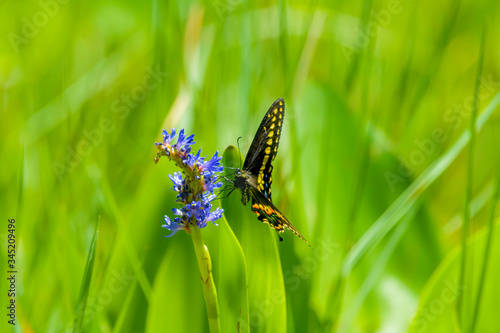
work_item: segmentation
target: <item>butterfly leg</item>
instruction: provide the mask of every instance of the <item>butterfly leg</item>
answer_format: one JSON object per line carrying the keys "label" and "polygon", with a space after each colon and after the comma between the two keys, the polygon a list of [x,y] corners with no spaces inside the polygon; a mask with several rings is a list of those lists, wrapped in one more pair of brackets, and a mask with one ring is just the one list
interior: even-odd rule
{"label": "butterfly leg", "polygon": [[214,200],[226,199],[225,198],[229,197],[229,196],[235,189],[235,187],[228,189],[226,188],[230,185],[228,185],[225,187],[220,191],[219,192],[218,196],[220,196],[224,190],[225,191],[226,189],[231,191],[226,195],[222,197],[220,197]]}

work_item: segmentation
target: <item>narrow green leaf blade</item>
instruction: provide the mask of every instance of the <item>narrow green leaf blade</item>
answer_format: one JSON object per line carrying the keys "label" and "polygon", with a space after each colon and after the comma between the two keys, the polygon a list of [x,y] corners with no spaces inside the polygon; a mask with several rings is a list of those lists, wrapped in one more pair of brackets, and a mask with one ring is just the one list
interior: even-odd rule
{"label": "narrow green leaf blade", "polygon": [[84,317],[90,287],[92,278],[92,274],[95,260],[98,235],[97,225],[89,250],[85,269],[82,282],[79,300],[76,309],[75,318],[73,328],[73,332],[82,332],[85,315]]}
{"label": "narrow green leaf blade", "polygon": [[[244,252],[247,266],[249,313],[249,321],[241,325],[249,325],[251,332],[286,332],[286,298],[280,258],[276,242],[277,237],[274,231],[268,226],[260,222],[251,211],[250,207],[245,207],[240,201],[242,193],[234,193],[229,197],[221,201],[224,208],[227,220],[239,241]],[[240,152],[233,146],[228,146],[224,152],[223,157],[223,165],[227,167],[240,167]]]}

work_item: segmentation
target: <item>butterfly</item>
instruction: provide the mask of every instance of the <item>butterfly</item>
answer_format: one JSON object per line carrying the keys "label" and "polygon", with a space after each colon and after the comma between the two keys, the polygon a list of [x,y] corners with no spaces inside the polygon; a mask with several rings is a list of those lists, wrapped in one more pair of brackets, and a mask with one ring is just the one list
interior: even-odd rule
{"label": "butterfly", "polygon": [[235,170],[233,185],[242,192],[242,202],[245,206],[251,199],[251,208],[254,214],[256,214],[259,220],[270,225],[277,233],[281,242],[283,240],[279,234],[284,232],[285,228],[291,231],[304,241],[310,246],[308,242],[276,207],[273,203],[271,197],[272,172],[273,168],[272,163],[277,154],[285,112],[284,100],[280,98],[273,103],[264,117],[258,129],[244,161],[243,167]]}

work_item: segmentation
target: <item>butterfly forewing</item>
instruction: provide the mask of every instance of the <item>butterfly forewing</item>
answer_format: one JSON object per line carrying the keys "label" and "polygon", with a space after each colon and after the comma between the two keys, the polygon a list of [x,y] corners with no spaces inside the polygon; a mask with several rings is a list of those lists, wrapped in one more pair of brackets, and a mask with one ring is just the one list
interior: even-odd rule
{"label": "butterfly forewing", "polygon": [[245,206],[252,198],[252,211],[257,215],[259,220],[268,224],[277,231],[278,235],[288,229],[298,236],[310,246],[309,244],[280,211],[276,208],[272,202],[271,195],[272,173],[273,169],[272,163],[277,154],[284,116],[284,111],[285,107],[283,99],[279,99],[275,101],[267,112],[259,127],[246,156],[242,170],[237,169],[235,173],[234,186],[242,191],[242,202]]}
{"label": "butterfly forewing", "polygon": [[271,198],[272,173],[273,169],[272,163],[277,154],[283,123],[285,106],[283,99],[277,99],[271,106],[261,123],[259,127],[252,143],[245,159],[243,170],[255,178],[255,183],[258,190],[263,193],[266,198]]}

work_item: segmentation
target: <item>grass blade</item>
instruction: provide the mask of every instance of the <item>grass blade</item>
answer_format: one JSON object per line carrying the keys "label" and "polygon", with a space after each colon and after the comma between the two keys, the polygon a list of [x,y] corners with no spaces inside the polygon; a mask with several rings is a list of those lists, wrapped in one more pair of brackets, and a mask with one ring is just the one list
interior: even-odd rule
{"label": "grass blade", "polygon": [[347,330],[354,325],[353,321],[361,308],[363,303],[368,295],[384,272],[384,270],[396,247],[401,240],[418,210],[420,206],[416,203],[397,227],[374,264],[370,272],[364,281],[361,287],[355,296],[351,304],[345,313],[345,317],[339,324],[339,331],[342,332]]}
{"label": "grass blade", "polygon": [[106,178],[103,177],[100,169],[96,166],[92,166],[88,170],[91,179],[95,182],[97,186],[101,187],[110,210],[120,230],[124,230],[123,234],[118,236],[123,238],[118,240],[118,243],[123,242],[125,249],[138,280],[145,297],[149,300],[152,288],[149,280],[142,266],[141,261],[137,252],[133,245],[133,243],[131,235],[127,233],[124,220],[116,200],[113,191]]}
{"label": "grass blade", "polygon": [[[467,237],[469,236],[470,214],[470,205],[472,197],[473,168],[476,133],[475,123],[477,116],[479,89],[480,90],[484,54],[485,40],[485,32],[483,29],[479,53],[479,58],[474,95],[474,101],[469,130],[470,136],[469,152],[467,169],[466,188],[463,225],[462,228],[462,235],[461,244],[462,248],[460,273],[459,278],[459,285],[464,286],[466,281],[467,255]],[[464,299],[466,292],[459,294],[457,305],[458,320],[463,331],[467,325],[463,314],[468,312],[467,309],[467,305],[464,301]]]}
{"label": "grass blade", "polygon": [[486,243],[485,250],[484,260],[481,272],[475,305],[473,315],[471,327],[471,332],[475,332],[475,328],[478,321],[480,305],[486,277],[487,273],[488,266],[488,262],[490,255],[492,246],[492,242],[494,234],[494,229],[495,223],[494,223],[496,204],[500,197],[500,172],[497,176],[497,180],[495,186],[495,190],[492,199],[490,215],[489,224],[489,230]]}
{"label": "grass blade", "polygon": [[[347,277],[355,266],[367,251],[381,240],[400,220],[411,208],[416,201],[425,191],[451,164],[465,147],[470,139],[470,133],[467,129],[457,140],[448,151],[427,167],[422,173],[393,203],[365,233],[351,250],[345,259],[342,270],[342,276]],[[480,131],[493,112],[500,103],[500,92],[498,92],[488,106],[486,107],[476,121],[476,131]]]}
{"label": "grass blade", "polygon": [[98,235],[97,224],[96,229],[89,250],[88,254],[86,267],[85,269],[81,287],[80,295],[76,310],[74,323],[73,328],[73,332],[83,332],[83,325],[85,310],[91,282],[92,278],[92,274],[95,260]]}

